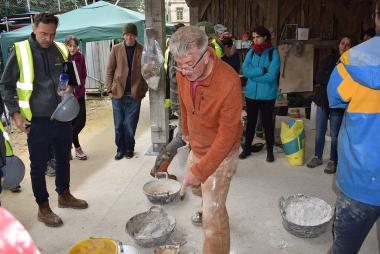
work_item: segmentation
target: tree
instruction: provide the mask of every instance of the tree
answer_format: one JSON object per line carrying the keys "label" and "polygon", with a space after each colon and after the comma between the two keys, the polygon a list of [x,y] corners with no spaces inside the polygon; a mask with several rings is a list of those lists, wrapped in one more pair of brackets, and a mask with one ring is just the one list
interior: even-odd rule
{"label": "tree", "polygon": [[[142,13],[144,13],[145,5],[144,0],[120,0],[118,4],[118,6],[119,6],[130,9],[131,10],[136,11]],[[115,4],[115,0],[113,1],[107,1],[110,2],[114,2]]]}

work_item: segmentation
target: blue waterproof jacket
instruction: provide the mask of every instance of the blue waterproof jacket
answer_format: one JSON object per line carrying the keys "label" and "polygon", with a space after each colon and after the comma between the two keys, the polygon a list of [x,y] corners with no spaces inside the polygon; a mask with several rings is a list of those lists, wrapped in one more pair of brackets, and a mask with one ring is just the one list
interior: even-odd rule
{"label": "blue waterproof jacket", "polygon": [[327,89],[330,108],[345,108],[346,110],[341,126],[338,138],[338,165],[336,181],[338,187],[344,194],[353,199],[371,205],[380,206],[380,36],[376,36],[368,41],[364,42],[344,53],[340,58],[341,62],[335,68],[330,77]]}
{"label": "blue waterproof jacket", "polygon": [[[278,85],[278,80],[280,69],[280,59],[279,54],[277,49],[273,48],[266,48],[261,55],[255,54],[253,48],[249,50],[244,61],[242,68],[244,76],[248,79],[246,84],[245,91],[245,97],[255,100],[271,100],[276,99],[277,95]],[[273,51],[272,56],[272,61],[270,61],[269,56],[269,51]]]}

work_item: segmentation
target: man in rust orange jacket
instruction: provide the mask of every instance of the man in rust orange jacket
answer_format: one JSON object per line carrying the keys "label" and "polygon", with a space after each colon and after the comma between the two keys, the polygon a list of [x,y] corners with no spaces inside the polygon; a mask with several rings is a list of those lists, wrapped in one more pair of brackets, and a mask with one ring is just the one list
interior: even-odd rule
{"label": "man in rust orange jacket", "polygon": [[182,119],[182,130],[184,139],[189,141],[192,149],[187,166],[187,171],[183,180],[181,191],[183,195],[187,187],[202,185],[203,219],[202,224],[205,236],[203,248],[203,253],[222,254],[228,254],[230,249],[230,235],[228,214],[225,204],[231,179],[237,167],[239,146],[242,133],[241,115],[242,105],[242,93],[240,80],[236,72],[228,65],[216,57],[215,51],[208,47],[208,40],[206,34],[199,28],[190,26],[179,29],[172,37],[170,43],[170,50],[176,62],[177,76],[179,94]]}

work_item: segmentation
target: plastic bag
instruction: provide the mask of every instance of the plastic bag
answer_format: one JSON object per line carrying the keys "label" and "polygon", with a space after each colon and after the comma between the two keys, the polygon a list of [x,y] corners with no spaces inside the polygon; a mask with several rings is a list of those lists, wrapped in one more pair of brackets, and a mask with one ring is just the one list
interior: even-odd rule
{"label": "plastic bag", "polygon": [[293,166],[300,166],[304,164],[305,150],[305,139],[304,124],[303,120],[297,119],[299,120],[291,120],[287,123],[281,122],[281,132],[280,136],[284,151],[287,157],[289,164]]}
{"label": "plastic bag", "polygon": [[141,70],[143,78],[145,79],[149,87],[154,90],[158,90],[159,82],[161,75],[161,69],[164,61],[162,51],[158,42],[155,40],[152,29],[146,28],[144,35],[144,48],[142,54],[141,66],[142,66]]}

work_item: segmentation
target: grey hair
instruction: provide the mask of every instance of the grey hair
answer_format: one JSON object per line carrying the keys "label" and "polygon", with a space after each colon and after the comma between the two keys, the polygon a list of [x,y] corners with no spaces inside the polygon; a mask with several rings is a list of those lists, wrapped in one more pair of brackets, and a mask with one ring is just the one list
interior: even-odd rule
{"label": "grey hair", "polygon": [[187,26],[179,29],[173,34],[170,40],[169,47],[171,53],[176,57],[181,57],[185,56],[190,55],[192,50],[194,46],[200,50],[200,54],[206,51],[208,46],[208,38],[205,32],[199,28],[194,26]]}
{"label": "grey hair", "polygon": [[75,46],[79,46],[79,41],[77,37],[73,35],[70,35],[66,37],[65,39],[65,43],[67,46],[70,42],[71,41],[75,41],[73,42],[77,45]]}

